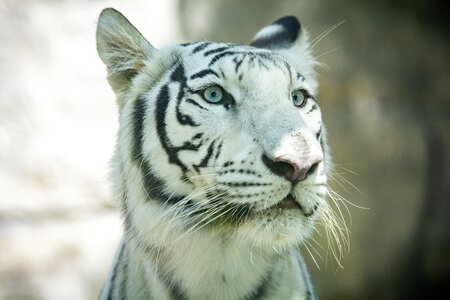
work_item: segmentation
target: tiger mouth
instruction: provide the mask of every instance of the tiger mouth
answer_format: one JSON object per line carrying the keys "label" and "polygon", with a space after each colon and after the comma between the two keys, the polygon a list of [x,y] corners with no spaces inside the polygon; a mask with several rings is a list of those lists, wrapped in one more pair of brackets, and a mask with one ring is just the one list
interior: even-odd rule
{"label": "tiger mouth", "polygon": [[287,195],[287,196],[277,203],[270,208],[273,209],[297,209],[301,210],[301,211],[305,217],[309,217],[313,215],[316,211],[318,207],[317,205],[313,205],[315,206],[309,211],[308,211],[290,194]]}
{"label": "tiger mouth", "polygon": [[298,209],[302,210],[302,209],[301,205],[295,200],[295,198],[290,194],[273,206],[271,206],[275,209],[281,208],[282,209]]}

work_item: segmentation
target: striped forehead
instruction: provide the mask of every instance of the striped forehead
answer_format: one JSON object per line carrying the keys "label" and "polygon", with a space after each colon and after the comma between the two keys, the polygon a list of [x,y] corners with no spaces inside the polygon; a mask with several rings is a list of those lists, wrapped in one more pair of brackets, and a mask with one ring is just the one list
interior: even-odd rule
{"label": "striped forehead", "polygon": [[288,78],[301,78],[303,77],[278,54],[271,51],[238,44],[213,43],[205,42],[199,42],[195,43],[180,45],[184,48],[182,52],[186,64],[193,63],[192,68],[186,68],[192,70],[191,74],[188,74],[189,77],[199,77],[210,74],[218,76],[216,69],[225,63],[231,64],[234,72],[238,74],[244,63],[248,69],[254,67],[259,69],[268,70],[276,67],[285,72]]}

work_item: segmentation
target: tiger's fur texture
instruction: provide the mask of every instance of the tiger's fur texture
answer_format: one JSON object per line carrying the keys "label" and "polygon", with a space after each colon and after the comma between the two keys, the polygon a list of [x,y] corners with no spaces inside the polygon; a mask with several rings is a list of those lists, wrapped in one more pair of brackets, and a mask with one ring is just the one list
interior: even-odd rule
{"label": "tiger's fur texture", "polygon": [[[116,10],[108,8],[100,14],[97,31],[97,49],[107,68],[109,82],[117,97],[120,126],[112,164],[115,195],[120,203],[124,221],[124,235],[112,268],[99,299],[316,299],[315,293],[299,249],[320,218],[325,201],[329,157],[319,107],[315,100],[317,84],[313,69],[316,62],[310,53],[307,33],[303,30],[295,17],[284,17],[261,30],[250,45],[201,42],[177,45],[157,50]],[[216,97],[218,88],[222,96],[218,102],[210,102],[207,98]],[[212,85],[217,91],[206,95]],[[293,103],[299,96],[304,102]]]}

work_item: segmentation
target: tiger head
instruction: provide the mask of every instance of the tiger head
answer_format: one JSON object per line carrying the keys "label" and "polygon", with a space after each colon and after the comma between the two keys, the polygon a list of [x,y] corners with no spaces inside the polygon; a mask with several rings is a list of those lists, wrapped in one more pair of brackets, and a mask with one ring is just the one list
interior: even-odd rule
{"label": "tiger head", "polygon": [[284,17],[259,31],[249,45],[206,42],[197,42],[156,49],[135,29],[123,15],[113,9],[105,9],[100,16],[97,31],[97,47],[101,58],[107,67],[109,83],[116,94],[120,115],[120,126],[116,149],[112,162],[116,193],[121,199],[127,230],[147,243],[163,242],[169,236],[212,233],[250,243],[264,249],[283,249],[300,244],[310,233],[321,214],[321,208],[326,204],[328,156],[320,109],[315,99],[317,84],[313,69],[316,62],[310,52],[307,34],[295,17]]}

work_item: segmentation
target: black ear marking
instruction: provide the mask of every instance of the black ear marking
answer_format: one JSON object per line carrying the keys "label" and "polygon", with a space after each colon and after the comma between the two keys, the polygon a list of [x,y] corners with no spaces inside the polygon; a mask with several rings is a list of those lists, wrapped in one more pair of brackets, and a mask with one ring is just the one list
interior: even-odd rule
{"label": "black ear marking", "polygon": [[255,47],[272,49],[289,48],[292,46],[299,37],[301,33],[301,24],[295,16],[285,16],[275,21],[271,24],[261,29],[256,35],[250,45]]}
{"label": "black ear marking", "polygon": [[279,19],[272,23],[273,24],[277,24],[283,26],[286,30],[286,38],[291,42],[295,42],[301,30],[301,25],[297,18],[294,16],[286,16]]}

